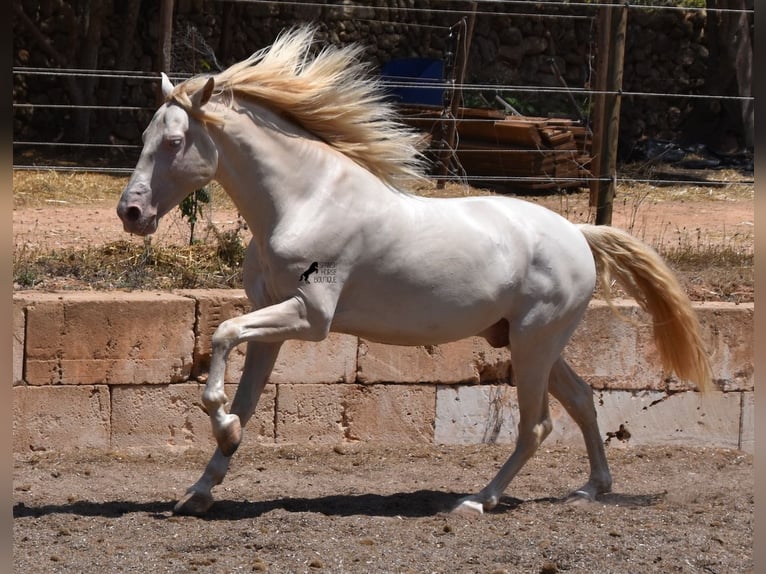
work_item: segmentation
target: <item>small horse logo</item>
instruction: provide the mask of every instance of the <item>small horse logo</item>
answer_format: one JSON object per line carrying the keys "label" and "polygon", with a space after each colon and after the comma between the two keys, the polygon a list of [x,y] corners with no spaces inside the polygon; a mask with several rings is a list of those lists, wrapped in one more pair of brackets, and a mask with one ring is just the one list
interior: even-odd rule
{"label": "small horse logo", "polygon": [[314,261],[299,277],[299,282],[310,283],[309,279],[310,275],[317,272],[318,268],[318,262]]}

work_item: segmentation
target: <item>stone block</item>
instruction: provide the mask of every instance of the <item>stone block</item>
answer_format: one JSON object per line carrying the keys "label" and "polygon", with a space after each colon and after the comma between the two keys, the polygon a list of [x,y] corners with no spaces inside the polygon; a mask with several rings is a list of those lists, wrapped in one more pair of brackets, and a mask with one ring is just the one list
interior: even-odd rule
{"label": "stone block", "polygon": [[[754,373],[753,358],[753,304],[732,305],[718,302],[694,303],[700,323],[701,334],[709,354],[714,383],[722,391],[731,391],[752,390]],[[647,380],[635,388],[675,391],[695,390],[695,385],[690,382],[679,380],[675,374],[663,372],[658,351],[654,342],[651,328],[647,325],[638,330],[639,342],[638,373]],[[652,381],[660,381],[652,386]]]}
{"label": "stone block", "polygon": [[26,319],[24,307],[21,301],[13,300],[13,326],[12,370],[13,382],[13,386],[23,384],[24,370],[25,339]]}
{"label": "stone block", "polygon": [[173,293],[193,299],[196,303],[196,338],[194,348],[194,364],[191,376],[197,377],[207,373],[209,369],[212,336],[220,323],[230,318],[243,315],[251,310],[251,305],[245,294],[244,290],[226,289],[207,289],[203,290],[178,290]]}
{"label": "stone block", "polygon": [[337,385],[315,384],[279,384],[276,414],[277,425],[276,434],[278,442],[310,442],[330,444],[359,440],[365,441],[406,442],[431,442],[433,437],[435,390],[432,385]]}
{"label": "stone block", "polygon": [[[322,341],[317,342],[293,340],[284,341],[268,382],[275,384],[309,383],[313,384],[353,382],[355,376],[357,352],[357,338],[343,334],[331,333]],[[243,344],[230,353],[225,378],[226,383],[238,383],[244,366],[247,346]],[[207,373],[203,373],[202,378],[206,377]]]}
{"label": "stone block", "polygon": [[41,387],[19,386],[13,388],[13,448],[15,452],[42,451],[67,451],[79,449],[94,449],[107,450],[110,446],[110,402],[109,389],[102,385],[92,386],[51,386]]}
{"label": "stone block", "polygon": [[434,441],[438,444],[449,444],[512,443],[516,440],[519,415],[515,388],[508,385],[438,385],[436,396],[436,416],[434,434]]}
{"label": "stone block", "polygon": [[755,452],[755,420],[756,416],[755,403],[755,392],[742,392],[742,403],[741,422],[739,448],[744,451],[754,455]]}
{"label": "stone block", "polygon": [[[624,444],[632,445],[673,444],[688,446],[717,446],[736,448],[741,440],[747,442],[751,440],[745,432],[740,440],[739,419],[739,393],[714,393],[706,398],[695,392],[684,392],[672,394],[656,391],[633,392],[629,391],[601,390],[596,393],[596,408],[600,431],[604,440],[608,439],[610,433],[616,433],[622,423],[632,435]],[[438,387],[437,394],[434,441],[438,444],[516,443],[519,414],[515,388],[504,385],[452,385]],[[552,398],[548,402],[554,429],[543,444],[562,444],[583,445],[581,430],[559,402]],[[610,444],[620,445],[620,438],[610,438]],[[743,429],[751,427],[750,423],[744,421]]]}
{"label": "stone block", "polygon": [[433,443],[435,414],[436,385],[403,385],[384,384],[380,385],[349,386],[342,399],[343,417],[347,439],[390,444],[418,443],[427,444]]}
{"label": "stone block", "polygon": [[343,399],[348,389],[356,385],[310,384],[281,384],[277,386],[275,438],[277,443],[308,443],[331,444],[343,442],[347,437],[347,425],[344,419]]}
{"label": "stone block", "polygon": [[26,378],[28,383],[35,385],[58,384],[159,384],[187,380],[191,370],[195,319],[194,302],[186,298],[162,293],[138,292],[74,292],[65,296],[53,294],[36,294],[25,297],[27,316],[26,343]]}
{"label": "stone block", "polygon": [[330,333],[324,341],[316,342],[292,340],[284,342],[269,380],[274,384],[293,383],[345,383],[354,381],[356,374],[358,339],[352,336],[335,333]]}
{"label": "stone block", "polygon": [[[438,444],[475,444],[486,443],[515,444],[518,437],[519,412],[516,392],[516,388],[508,385],[461,385],[457,386],[439,386],[437,392],[436,416],[434,441]],[[582,444],[582,436],[579,428],[561,405],[555,399],[549,398],[549,408],[553,424],[553,430],[544,443]]]}
{"label": "stone block", "polygon": [[[574,370],[594,388],[605,389],[628,389],[643,388],[647,381],[645,376],[640,376],[637,370],[638,348],[638,331],[641,324],[648,322],[648,317],[632,302],[615,300],[615,309],[620,316],[604,301],[593,301],[573,335],[563,354]],[[654,386],[658,381],[650,381]]]}
{"label": "stone block", "polygon": [[473,337],[450,343],[428,346],[393,346],[360,340],[357,371],[357,381],[364,383],[431,383],[446,384],[475,383],[510,379],[510,355],[506,348],[494,349],[483,338]]}
{"label": "stone block", "polygon": [[[137,451],[164,449],[183,450],[191,448],[210,450],[215,447],[209,417],[202,409],[201,394],[204,386],[194,383],[182,383],[169,385],[131,385],[114,387],[112,393],[112,448],[119,451]],[[274,387],[267,387],[260,400],[255,414],[244,429],[244,440],[272,443],[274,434]],[[226,385],[226,392],[231,402],[237,387]]]}
{"label": "stone block", "polygon": [[751,391],[754,387],[754,304],[748,303],[735,306],[719,303],[705,303],[697,305],[703,337],[710,351],[710,357],[714,380],[720,389],[726,391]]}
{"label": "stone block", "polygon": [[[689,391],[670,394],[658,391],[643,391],[637,392],[623,391],[597,392],[596,406],[600,430],[605,439],[609,433],[616,433],[622,424],[631,433],[626,443],[630,445],[644,445],[715,446],[738,449],[740,437],[740,394],[715,392],[706,395]],[[619,438],[610,439],[610,444],[619,445]]]}

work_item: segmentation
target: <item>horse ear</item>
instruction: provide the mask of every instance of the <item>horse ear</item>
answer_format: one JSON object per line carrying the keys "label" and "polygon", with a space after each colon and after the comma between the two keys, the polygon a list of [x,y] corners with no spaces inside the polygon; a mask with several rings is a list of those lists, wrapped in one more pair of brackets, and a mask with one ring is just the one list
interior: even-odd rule
{"label": "horse ear", "polygon": [[203,88],[199,90],[191,96],[192,102],[194,107],[201,107],[205,105],[210,99],[212,95],[215,83],[214,79],[211,75],[208,79]]}
{"label": "horse ear", "polygon": [[173,91],[174,87],[172,83],[168,77],[164,72],[161,72],[161,86],[163,97],[167,99]]}

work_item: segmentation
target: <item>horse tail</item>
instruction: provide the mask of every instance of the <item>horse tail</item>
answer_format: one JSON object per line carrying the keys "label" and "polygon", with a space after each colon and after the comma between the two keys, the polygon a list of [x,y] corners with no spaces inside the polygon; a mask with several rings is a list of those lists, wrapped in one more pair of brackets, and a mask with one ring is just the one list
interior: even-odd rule
{"label": "horse tail", "polygon": [[594,257],[598,272],[598,280],[608,304],[615,309],[610,296],[610,280],[614,277],[652,318],[654,338],[665,370],[674,372],[682,379],[692,381],[703,392],[713,389],[711,367],[701,338],[699,322],[688,297],[670,268],[652,248],[627,233],[614,227],[582,224],[578,227],[585,237]]}

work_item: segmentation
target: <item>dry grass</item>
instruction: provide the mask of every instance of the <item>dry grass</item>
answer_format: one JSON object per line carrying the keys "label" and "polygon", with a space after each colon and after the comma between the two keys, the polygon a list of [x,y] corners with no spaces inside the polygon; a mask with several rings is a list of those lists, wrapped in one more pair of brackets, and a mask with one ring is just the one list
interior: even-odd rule
{"label": "dry grass", "polygon": [[142,245],[125,241],[120,241],[79,249],[75,248],[47,251],[14,251],[14,284],[22,289],[46,288],[71,289],[83,288],[107,290],[114,289],[241,288],[241,267],[245,251],[245,246],[240,235],[221,234],[217,243],[203,242],[178,246],[153,246],[149,240]]}
{"label": "dry grass", "polygon": [[[52,249],[33,245],[17,238],[13,256],[14,286],[20,289],[150,289],[240,287],[242,259],[248,236],[241,228],[222,230],[207,222],[206,238],[191,245],[128,241],[124,240]],[[700,202],[727,202],[753,199],[753,185],[738,185],[743,176],[733,172],[716,172],[716,178],[731,181],[729,185],[719,186],[679,185],[659,187],[641,183],[619,184],[615,206],[627,218],[622,226],[657,249],[675,270],[692,298],[706,300],[751,301],[753,294],[753,231],[747,227],[713,232],[702,227],[672,227],[666,224],[657,234],[655,222],[647,220],[646,213],[662,212],[663,205],[683,203],[691,207]],[[113,207],[127,181],[128,177],[97,174],[22,171],[14,173],[14,210],[76,206]],[[557,211],[572,221],[592,221],[593,215],[587,200],[587,192],[527,198]],[[412,191],[423,196],[462,196],[493,193],[489,190],[451,183],[440,189],[426,181]],[[212,211],[234,209],[227,195],[216,184],[212,184],[212,202],[207,208]]]}
{"label": "dry grass", "polygon": [[56,205],[96,205],[108,202],[115,203],[127,181],[128,177],[92,173],[44,171],[16,171],[13,175],[13,189],[14,209],[41,207]]}

